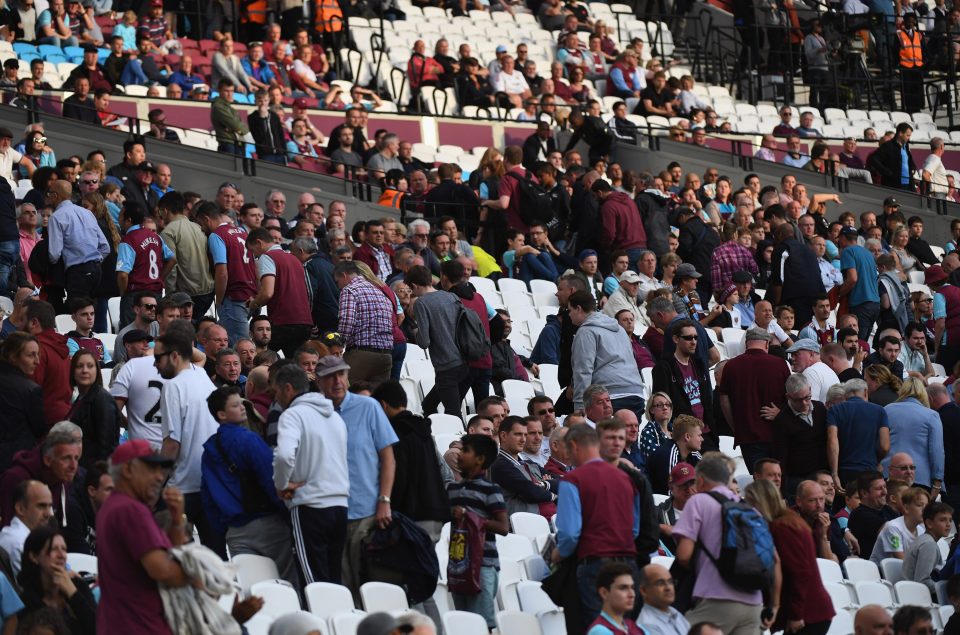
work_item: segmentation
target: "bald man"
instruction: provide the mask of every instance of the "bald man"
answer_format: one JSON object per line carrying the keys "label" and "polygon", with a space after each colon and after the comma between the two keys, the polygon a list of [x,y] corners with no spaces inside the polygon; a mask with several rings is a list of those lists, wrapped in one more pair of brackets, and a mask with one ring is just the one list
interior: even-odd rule
{"label": "bald man", "polygon": [[620,409],[614,413],[614,418],[623,423],[625,427],[626,439],[626,445],[621,458],[627,459],[631,464],[639,469],[643,469],[645,461],[639,446],[639,434],[640,426],[639,421],[635,413],[628,409]]}
{"label": "bald man", "polygon": [[857,612],[854,620],[854,631],[855,635],[893,635],[893,623],[892,618],[883,607],[875,604],[872,604],[861,607]]}
{"label": "bald man", "polygon": [[638,581],[639,589],[642,596],[644,605],[637,619],[637,623],[642,624],[648,635],[686,635],[690,628],[690,624],[680,612],[671,606],[676,596],[673,578],[669,570],[658,564],[649,564],[642,569]]}
{"label": "bald man", "polygon": [[68,299],[75,297],[94,297],[101,281],[101,262],[110,254],[110,247],[93,214],[72,202],[72,186],[68,180],[58,180],[49,185],[45,201],[55,209],[49,220],[47,229],[49,257],[51,263],[56,263],[62,256],[65,268],[65,286]]}
{"label": "bald man", "polygon": [[909,487],[914,485],[916,473],[916,466],[911,456],[905,452],[900,452],[892,455],[888,469],[889,473],[889,479],[901,481],[905,483]]}

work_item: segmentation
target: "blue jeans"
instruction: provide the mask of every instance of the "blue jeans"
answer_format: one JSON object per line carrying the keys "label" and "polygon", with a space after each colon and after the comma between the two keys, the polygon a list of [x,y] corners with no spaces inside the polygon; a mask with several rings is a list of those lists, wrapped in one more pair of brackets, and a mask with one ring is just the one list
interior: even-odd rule
{"label": "blue jeans", "polygon": [[857,316],[859,331],[858,335],[861,340],[867,341],[880,312],[880,304],[877,302],[867,302],[850,307],[850,312]]}
{"label": "blue jeans", "polygon": [[602,606],[602,601],[597,590],[596,583],[598,573],[604,564],[613,560],[622,561],[630,566],[633,573],[635,590],[638,598],[640,597],[636,582],[638,574],[635,556],[629,557],[607,558],[589,558],[578,565],[576,574],[578,589],[583,609],[584,629],[599,616]]}
{"label": "blue jeans", "polygon": [[96,297],[94,331],[97,333],[104,333],[108,332],[109,312],[107,297]]}
{"label": "blue jeans", "polygon": [[238,144],[223,142],[219,142],[218,147],[218,152],[230,154],[237,156],[242,156],[243,147]]}
{"label": "blue jeans", "polygon": [[406,341],[401,343],[395,343],[392,350],[392,361],[391,378],[396,381],[399,381],[402,370],[402,366],[405,358],[407,347]]}
{"label": "blue jeans", "polygon": [[639,420],[642,420],[645,415],[645,401],[642,397],[636,396],[628,396],[612,400],[612,406],[615,412],[622,409],[626,409],[634,412]]}
{"label": "blue jeans", "polygon": [[11,273],[14,270],[19,259],[20,249],[20,245],[19,240],[9,240],[0,242],[0,295],[8,295],[11,289],[10,282]]}
{"label": "blue jeans", "polygon": [[629,265],[632,271],[639,271],[639,261],[640,257],[645,250],[646,249],[640,248],[626,249],[629,261]]}
{"label": "blue jeans", "polygon": [[218,308],[219,322],[227,331],[231,347],[234,346],[239,339],[249,336],[249,314],[247,306],[242,302],[225,298],[222,305]]}
{"label": "blue jeans", "polygon": [[486,620],[488,628],[492,629],[496,626],[495,619],[496,612],[495,602],[498,586],[498,572],[494,567],[482,566],[480,578],[482,588],[480,594],[474,595],[452,594],[456,610],[471,612],[480,615]]}
{"label": "blue jeans", "polygon": [[142,69],[142,65],[140,61],[136,59],[130,59],[125,66],[120,79],[121,85],[145,85],[150,82]]}

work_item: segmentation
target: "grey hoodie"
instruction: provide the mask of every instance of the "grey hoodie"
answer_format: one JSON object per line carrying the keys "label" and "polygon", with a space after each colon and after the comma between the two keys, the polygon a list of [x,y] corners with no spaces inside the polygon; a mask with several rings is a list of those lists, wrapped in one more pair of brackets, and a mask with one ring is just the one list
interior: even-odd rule
{"label": "grey hoodie", "polygon": [[574,402],[576,408],[583,408],[583,392],[590,384],[600,384],[606,387],[612,398],[642,395],[642,381],[632,351],[632,346],[626,333],[613,318],[598,312],[594,312],[588,316],[575,335],[572,350]]}
{"label": "grey hoodie", "polygon": [[274,458],[274,483],[278,490],[284,489],[292,482],[305,482],[295,492],[293,499],[287,502],[288,507],[303,505],[316,508],[347,507],[349,491],[346,426],[330,400],[318,393],[309,392],[299,395],[279,417],[277,446]]}

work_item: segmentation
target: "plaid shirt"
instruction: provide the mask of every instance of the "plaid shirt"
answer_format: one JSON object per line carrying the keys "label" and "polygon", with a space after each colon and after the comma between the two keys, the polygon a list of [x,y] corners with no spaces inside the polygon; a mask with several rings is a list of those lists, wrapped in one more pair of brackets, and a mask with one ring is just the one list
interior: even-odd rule
{"label": "plaid shirt", "polygon": [[755,276],[760,272],[756,261],[750,251],[735,240],[731,240],[715,248],[713,252],[711,268],[711,279],[713,291],[718,294],[724,290],[731,282],[733,274],[738,271],[748,271]]}
{"label": "plaid shirt", "polygon": [[392,274],[393,270],[390,257],[384,249],[371,246],[373,248],[373,252],[378,264],[378,270],[377,277],[384,281]]}
{"label": "plaid shirt", "polygon": [[395,308],[385,294],[361,276],[357,276],[343,288],[340,294],[339,321],[339,331],[344,338],[346,349],[361,347],[389,350],[393,349],[393,315]]}
{"label": "plaid shirt", "polygon": [[138,33],[144,36],[157,46],[161,46],[164,42],[165,38],[165,34],[169,27],[166,19],[162,16],[158,18],[142,18],[138,29]]}

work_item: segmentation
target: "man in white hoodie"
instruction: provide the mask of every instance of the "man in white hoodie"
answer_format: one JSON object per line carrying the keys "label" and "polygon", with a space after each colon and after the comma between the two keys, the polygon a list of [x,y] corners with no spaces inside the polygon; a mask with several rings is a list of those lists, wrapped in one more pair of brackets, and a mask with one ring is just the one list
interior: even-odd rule
{"label": "man in white hoodie", "polygon": [[[318,393],[310,392],[310,383],[305,371],[296,364],[281,367],[276,373],[273,383],[275,397],[284,410],[279,419],[277,445],[274,461],[274,484],[291,512],[293,542],[304,585],[319,581],[339,584],[341,580],[341,560],[345,545],[349,488],[346,426],[335,410],[332,402]],[[341,360],[344,369],[350,368]]]}
{"label": "man in white hoodie", "polygon": [[632,347],[627,335],[616,320],[597,311],[596,302],[590,292],[578,291],[570,296],[568,303],[572,323],[579,328],[574,338],[572,347],[573,385],[573,401],[577,409],[583,408],[583,397],[585,389],[592,384],[601,384],[608,389],[614,411],[626,408],[636,413],[639,420],[644,414],[643,384],[637,366],[632,356]]}

